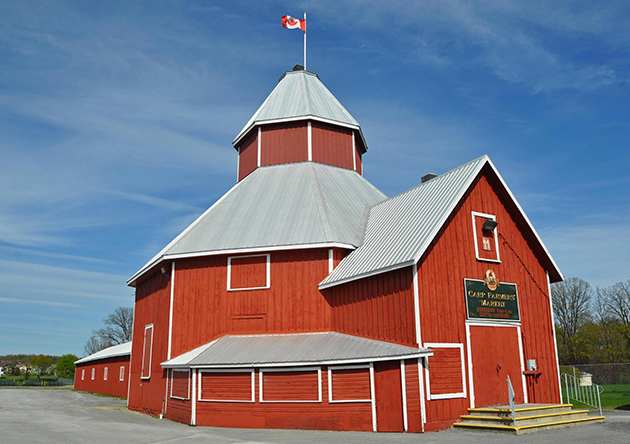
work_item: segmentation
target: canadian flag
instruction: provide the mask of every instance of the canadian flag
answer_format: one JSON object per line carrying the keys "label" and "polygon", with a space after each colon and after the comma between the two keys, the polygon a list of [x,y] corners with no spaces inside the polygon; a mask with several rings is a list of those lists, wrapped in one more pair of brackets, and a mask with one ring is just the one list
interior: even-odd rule
{"label": "canadian flag", "polygon": [[286,15],[282,17],[282,24],[285,28],[292,29],[298,29],[298,28],[305,32],[306,32],[306,20],[298,19],[292,17],[288,15]]}

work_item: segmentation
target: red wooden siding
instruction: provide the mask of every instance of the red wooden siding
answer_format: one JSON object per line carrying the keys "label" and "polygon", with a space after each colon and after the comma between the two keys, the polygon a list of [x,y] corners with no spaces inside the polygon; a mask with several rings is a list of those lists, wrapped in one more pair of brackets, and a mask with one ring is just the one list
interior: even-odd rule
{"label": "red wooden siding", "polygon": [[461,352],[459,348],[449,348],[431,347],[435,354],[429,360],[430,395],[462,393],[464,390],[462,376],[462,371]]}
{"label": "red wooden siding", "polygon": [[410,268],[407,268],[377,275],[331,288],[323,291],[333,310],[333,330],[344,333],[408,345],[416,344],[415,338],[413,292]]}
{"label": "red wooden siding", "polygon": [[172,370],[171,383],[171,389],[170,396],[173,397],[185,399],[189,399],[190,395],[190,371],[188,370],[183,371],[179,370]]}
{"label": "red wooden siding", "polygon": [[258,165],[258,142],[257,138],[258,132],[256,127],[249,135],[242,139],[238,146],[240,147],[240,152],[238,161],[239,163],[239,169],[238,180],[240,181],[256,169]]}
{"label": "red wooden siding", "polygon": [[272,165],[308,161],[308,142],[307,121],[277,124],[265,125],[261,126],[261,165]]}
{"label": "red wooden siding", "polygon": [[[536,359],[540,370],[544,373],[540,377],[540,402],[560,402],[549,299],[545,270],[538,260],[526,238],[527,231],[521,218],[500,189],[494,178],[487,179],[487,168],[467,194],[420,262],[418,272],[421,329],[423,342],[448,343],[466,343],[466,309],[463,278],[483,279],[486,270],[490,268],[495,272],[498,280],[517,284],[523,337],[524,359]],[[476,259],[471,215],[472,211],[496,215],[501,263],[488,263]],[[460,398],[427,401],[427,420],[426,431],[449,427],[469,406],[469,399]],[[514,385],[522,383],[519,377]],[[411,267],[407,271],[411,279]],[[470,386],[467,391],[470,397]]]}
{"label": "red wooden siding", "polygon": [[[190,424],[191,412],[192,399],[185,400],[174,398],[168,396],[165,400],[165,417],[170,420],[186,424]],[[170,375],[174,371],[169,370],[169,377],[167,381],[168,385],[167,389],[167,393],[171,394],[172,379]],[[192,381],[189,381],[191,389],[190,393],[192,398]]]}
{"label": "red wooden siding", "polygon": [[316,122],[312,122],[312,161],[350,169],[354,169],[353,154],[352,130],[342,127]]}
{"label": "red wooden siding", "polygon": [[361,400],[371,400],[371,389],[369,368],[341,369],[336,369],[332,366],[331,371],[331,381],[332,401]]}
{"label": "red wooden siding", "polygon": [[498,260],[498,253],[496,248],[495,231],[491,231],[483,230],[483,225],[487,218],[475,215],[475,228],[477,239],[477,245],[479,257],[483,259]]}
{"label": "red wooden siding", "polygon": [[271,288],[267,289],[232,291],[227,291],[227,256],[218,256],[180,260],[176,264],[173,319],[172,356],[176,356],[206,343],[226,333],[277,333],[327,331],[331,330],[331,308],[316,286],[328,275],[328,249],[321,249],[272,252],[270,259]]}
{"label": "red wooden siding", "polygon": [[[266,402],[260,403],[259,370],[255,374],[255,403],[219,402],[197,402],[197,425],[221,427],[264,428],[300,429],[323,430],[341,430],[372,431],[372,411],[370,402],[328,403],[328,389],[327,368],[322,366],[322,402]],[[265,376],[272,374],[262,371]],[[169,401],[169,411],[172,406]]]}
{"label": "red wooden siding", "polygon": [[145,326],[144,331],[143,354],[142,363],[142,367],[141,378],[149,378],[151,371],[151,366],[153,343],[153,326],[151,325],[149,326]]}
{"label": "red wooden siding", "polygon": [[263,372],[263,401],[267,402],[276,401],[319,401],[319,379],[317,370],[307,370],[305,371],[287,371],[271,372],[269,371]]}
{"label": "red wooden siding", "polygon": [[252,401],[252,382],[251,371],[237,372],[211,372],[201,371],[201,400],[208,400],[248,401]]}
{"label": "red wooden siding", "polygon": [[258,255],[254,256],[233,257],[229,258],[230,278],[229,289],[238,289],[259,288],[267,286],[267,255]]}
{"label": "red wooden siding", "polygon": [[[155,414],[162,413],[167,380],[166,372],[159,364],[167,359],[168,331],[170,296],[170,268],[167,263],[167,272],[163,274],[158,268],[139,281],[136,288],[136,301],[134,309],[134,322],[131,361],[131,376],[129,398],[129,409]],[[144,327],[149,324],[153,324],[153,341],[152,358],[150,363],[151,373],[150,379],[141,379],[144,338]]]}
{"label": "red wooden siding", "polygon": [[405,372],[407,407],[408,429],[409,432],[422,432],[422,423],[421,406],[419,373],[418,368],[418,359],[405,360]]}
{"label": "red wooden siding", "polygon": [[400,361],[374,362],[377,426],[377,431],[386,432],[400,432],[404,431],[403,416],[402,391],[402,384],[400,368]]}
{"label": "red wooden siding", "polygon": [[[119,356],[121,357],[108,358],[77,365],[75,371],[75,378],[74,389],[79,390],[127,398],[128,386],[129,356]],[[120,381],[120,369],[124,366],[124,379]],[[105,381],[105,369],[107,369],[107,378]],[[92,380],[92,370],[95,376],[94,380]],[[82,376],[82,371],[85,371],[84,378]]]}
{"label": "red wooden siding", "polygon": [[362,155],[361,154],[358,150],[358,147],[356,153],[355,151],[356,166],[356,170],[359,174],[363,175]]}

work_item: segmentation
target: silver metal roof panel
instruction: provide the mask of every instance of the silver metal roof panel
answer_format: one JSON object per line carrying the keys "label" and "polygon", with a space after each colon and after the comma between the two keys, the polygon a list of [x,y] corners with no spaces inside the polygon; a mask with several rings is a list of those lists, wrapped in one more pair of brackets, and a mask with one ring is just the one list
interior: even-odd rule
{"label": "silver metal roof panel", "polygon": [[120,344],[106,348],[100,351],[75,361],[75,365],[97,360],[99,360],[121,356],[130,355],[131,351],[132,342],[125,342],[127,343]]}
{"label": "silver metal roof panel", "polygon": [[252,117],[238,134],[233,143],[237,142],[255,125],[259,123],[271,123],[275,121],[297,120],[301,118],[314,117],[339,123],[348,126],[360,129],[359,124],[324,85],[314,73],[303,71],[292,71],[285,74],[271,93]]}
{"label": "silver metal roof panel", "polygon": [[333,364],[337,362],[364,362],[432,355],[432,351],[425,348],[416,348],[333,332],[315,333],[267,335],[228,335],[185,354],[162,363],[162,367],[243,367],[320,364]]}
{"label": "silver metal roof panel", "polygon": [[368,207],[384,200],[386,196],[355,171],[312,162],[300,163],[260,167],[236,185],[214,205],[203,214],[129,280],[130,283],[159,261],[170,257],[211,252],[258,248],[330,243],[338,243],[356,247],[362,240]]}

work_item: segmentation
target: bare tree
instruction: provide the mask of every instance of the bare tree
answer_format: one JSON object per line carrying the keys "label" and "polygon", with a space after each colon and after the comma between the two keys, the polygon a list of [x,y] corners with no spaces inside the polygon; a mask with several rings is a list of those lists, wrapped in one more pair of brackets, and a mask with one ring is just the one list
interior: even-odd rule
{"label": "bare tree", "polygon": [[619,282],[607,288],[597,288],[597,298],[600,309],[600,317],[612,318],[620,322],[622,331],[627,343],[630,348],[630,280],[623,282]]}
{"label": "bare tree", "polygon": [[84,351],[88,354],[92,354],[105,348],[114,345],[121,344],[132,340],[133,317],[133,309],[130,307],[117,307],[114,312],[107,316],[103,321],[105,327],[93,331],[92,335],[84,347]]}
{"label": "bare tree", "polygon": [[571,277],[560,283],[553,284],[552,289],[553,304],[555,319],[559,327],[560,338],[566,350],[568,359],[575,363],[577,363],[579,335],[580,330],[590,319],[589,309],[593,291],[589,283],[579,278]]}

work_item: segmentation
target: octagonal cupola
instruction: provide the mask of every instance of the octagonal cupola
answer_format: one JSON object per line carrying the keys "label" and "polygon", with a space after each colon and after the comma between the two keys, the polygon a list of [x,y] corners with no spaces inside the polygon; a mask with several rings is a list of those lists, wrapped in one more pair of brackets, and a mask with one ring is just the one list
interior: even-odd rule
{"label": "octagonal cupola", "polygon": [[298,64],[293,71],[286,72],[279,80],[278,84],[232,142],[238,153],[238,180],[243,179],[258,167],[263,166],[310,161],[322,163],[349,169],[362,174],[362,155],[368,150],[359,124],[323,84],[315,73],[306,71]]}

